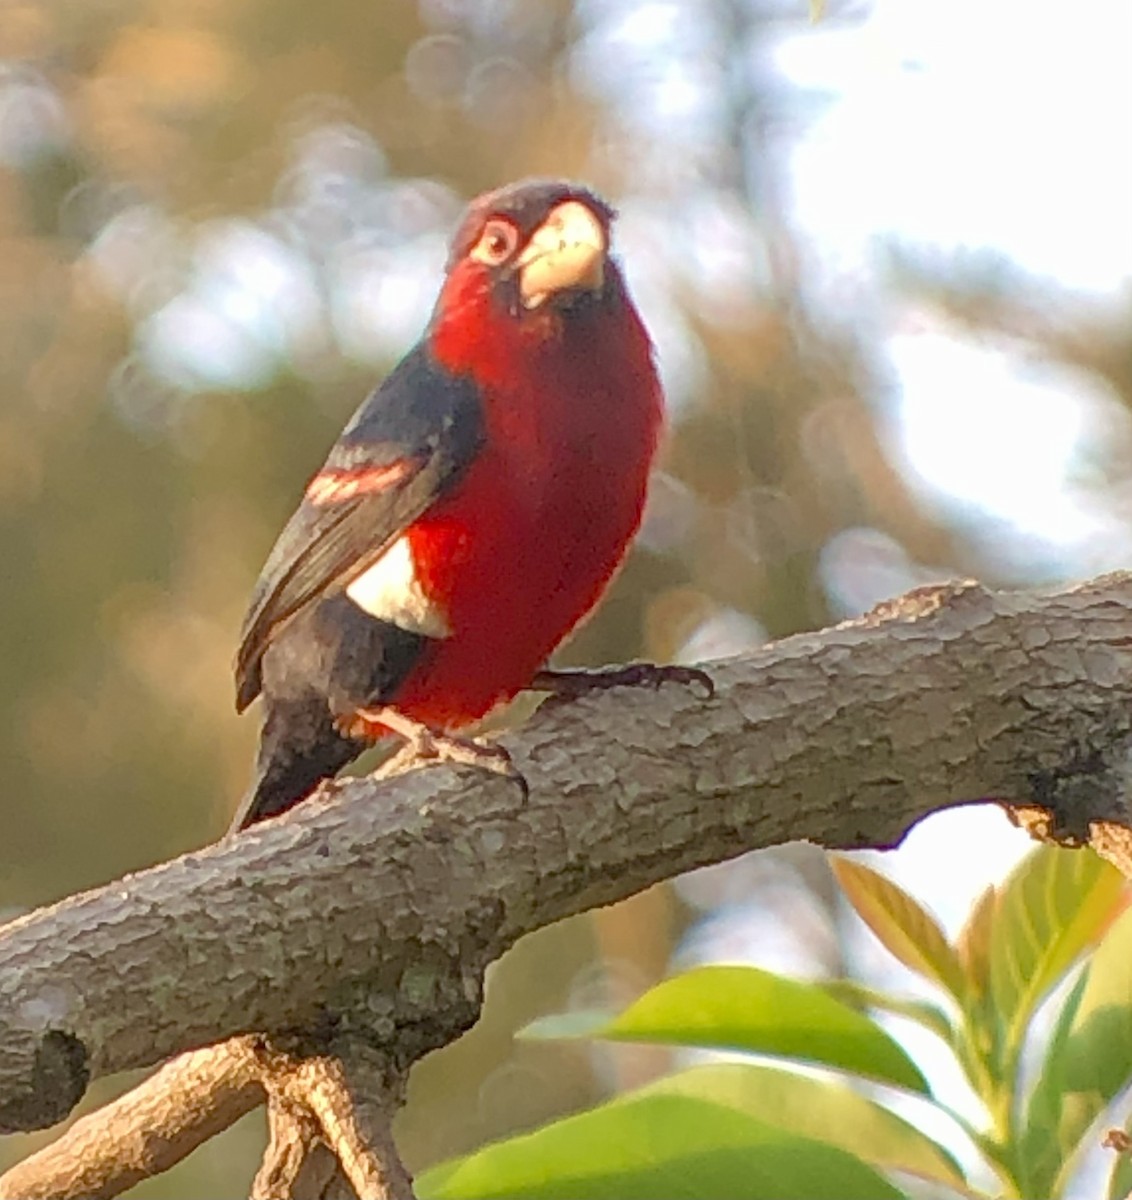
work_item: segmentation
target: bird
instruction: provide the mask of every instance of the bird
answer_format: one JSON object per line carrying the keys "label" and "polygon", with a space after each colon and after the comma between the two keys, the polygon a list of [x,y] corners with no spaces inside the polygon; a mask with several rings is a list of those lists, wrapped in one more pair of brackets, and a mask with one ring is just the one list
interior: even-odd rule
{"label": "bird", "polygon": [[266,559],[245,616],[235,666],[237,712],[242,712],[262,693],[265,712],[253,780],[232,822],[230,833],[290,809],[374,743],[394,734],[420,757],[475,764],[515,774],[506,751],[460,733],[531,686],[568,696],[603,686],[692,678],[690,672],[638,663],[618,672],[551,672],[545,666],[552,652],[593,610],[625,558],[642,518],[648,481],[662,429],[664,402],[653,346],[609,245],[615,210],[587,186],[560,179],[526,179],[488,192],[471,201],[456,229],[434,312],[422,336],[351,417]]}

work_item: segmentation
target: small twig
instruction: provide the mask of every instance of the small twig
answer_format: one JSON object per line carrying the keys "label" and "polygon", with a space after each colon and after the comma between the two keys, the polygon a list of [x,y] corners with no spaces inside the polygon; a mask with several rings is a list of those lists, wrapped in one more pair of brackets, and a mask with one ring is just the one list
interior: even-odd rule
{"label": "small twig", "polygon": [[[265,1083],[279,1112],[281,1126],[302,1147],[300,1162],[308,1156],[318,1137],[334,1152],[345,1177],[362,1200],[414,1200],[410,1177],[401,1161],[391,1134],[391,1116],[402,1100],[403,1082],[377,1050],[357,1041],[332,1046],[331,1052],[299,1056],[272,1051]],[[278,1193],[266,1193],[254,1200],[273,1200]],[[296,1118],[296,1109],[306,1113],[303,1119]]]}
{"label": "small twig", "polygon": [[142,1180],[170,1169],[198,1147],[264,1101],[255,1037],[237,1037],[219,1045],[181,1055],[118,1100],[75,1122],[58,1140],[11,1168],[0,1180],[0,1192],[5,1200],[110,1200]]}
{"label": "small twig", "polygon": [[2,1200],[110,1200],[142,1180],[170,1169],[196,1148],[269,1097],[270,1141],[251,1190],[251,1200],[321,1200],[356,1196],[363,1200],[413,1200],[410,1178],[399,1157],[391,1135],[392,1114],[402,1100],[402,1082],[377,1051],[361,1042],[335,1043],[329,1052],[295,1053],[251,1035],[179,1056],[122,1098],[76,1122],[59,1140],[12,1168],[0,1181]]}
{"label": "small twig", "polygon": [[[324,1200],[335,1175],[345,1185],[337,1160],[322,1141],[319,1123],[307,1106],[290,1098],[265,1079],[269,1092],[268,1106],[269,1142],[262,1163],[251,1188],[250,1200]],[[348,1196],[353,1197],[353,1191],[346,1191]]]}

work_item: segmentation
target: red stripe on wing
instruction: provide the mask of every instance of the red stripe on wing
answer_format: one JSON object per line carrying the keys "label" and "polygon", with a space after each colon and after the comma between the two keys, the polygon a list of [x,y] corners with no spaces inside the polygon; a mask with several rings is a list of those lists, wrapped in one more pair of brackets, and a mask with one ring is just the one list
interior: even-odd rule
{"label": "red stripe on wing", "polygon": [[335,469],[323,470],[312,478],[306,490],[305,498],[317,505],[335,504],[361,496],[385,490],[402,482],[412,474],[417,465],[412,459],[400,459],[388,464],[341,470]]}

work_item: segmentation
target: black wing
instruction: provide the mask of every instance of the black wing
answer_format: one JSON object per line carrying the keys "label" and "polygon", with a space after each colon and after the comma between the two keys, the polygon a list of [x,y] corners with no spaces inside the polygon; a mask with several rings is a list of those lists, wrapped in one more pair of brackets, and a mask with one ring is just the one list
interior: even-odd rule
{"label": "black wing", "polygon": [[260,665],[263,653],[277,629],[304,606],[334,590],[340,590],[378,558],[395,538],[457,480],[477,453],[483,434],[478,390],[470,377],[455,377],[434,361],[423,343],[414,348],[356,411],[297,509],[277,539],[258,580],[243,625],[236,665],[237,711],[243,711],[261,691]]}

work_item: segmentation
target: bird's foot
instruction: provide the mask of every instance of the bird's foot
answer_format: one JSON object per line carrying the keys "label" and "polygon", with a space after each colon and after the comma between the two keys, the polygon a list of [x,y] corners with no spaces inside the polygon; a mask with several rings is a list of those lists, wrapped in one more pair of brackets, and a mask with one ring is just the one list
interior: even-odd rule
{"label": "bird's foot", "polygon": [[413,759],[420,761],[441,762],[453,765],[472,766],[513,780],[519,787],[525,802],[529,794],[528,782],[515,765],[509,752],[502,746],[452,734],[440,733],[392,708],[380,708],[359,710],[354,719],[370,726],[380,726],[403,739]]}
{"label": "bird's foot", "polygon": [[524,802],[529,798],[529,786],[526,779],[516,766],[509,752],[501,745],[450,734],[441,734],[422,727],[422,732],[407,741],[417,759],[459,765],[470,766],[502,776],[515,782],[519,788]]}
{"label": "bird's foot", "polygon": [[657,689],[666,683],[674,683],[684,686],[694,686],[702,689],[705,700],[714,697],[714,681],[704,670],[680,665],[661,665],[645,662],[638,662],[620,666],[594,669],[558,670],[545,670],[538,673],[530,685],[531,689],[550,692],[557,698],[571,700],[595,691],[601,691],[622,687],[650,687]]}

